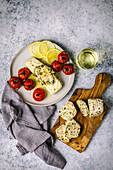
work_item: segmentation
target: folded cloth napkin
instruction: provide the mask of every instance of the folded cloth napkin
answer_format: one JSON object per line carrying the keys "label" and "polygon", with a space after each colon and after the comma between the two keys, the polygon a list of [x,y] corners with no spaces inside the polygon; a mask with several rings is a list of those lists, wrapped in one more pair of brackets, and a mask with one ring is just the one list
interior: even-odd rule
{"label": "folded cloth napkin", "polygon": [[63,169],[66,163],[65,159],[62,157],[60,153],[53,148],[52,149],[53,142],[53,138],[47,131],[47,121],[55,110],[55,105],[49,106],[40,107],[36,106],[32,106],[25,103],[22,99],[16,92],[15,90],[11,88],[8,82],[7,83],[4,89],[4,91],[2,97],[1,110],[4,122],[5,122],[8,131],[9,130],[10,131],[14,138],[18,141],[17,146],[16,146],[21,153],[23,155],[29,152],[33,152],[39,157],[46,163],[53,166]]}

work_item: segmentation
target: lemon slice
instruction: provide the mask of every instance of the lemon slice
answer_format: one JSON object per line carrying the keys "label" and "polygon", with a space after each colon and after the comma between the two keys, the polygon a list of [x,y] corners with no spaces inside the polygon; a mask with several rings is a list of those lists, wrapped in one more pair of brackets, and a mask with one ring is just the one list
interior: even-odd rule
{"label": "lemon slice", "polygon": [[37,48],[40,43],[39,41],[35,41],[37,42],[33,42],[30,46],[30,52],[33,57],[42,58],[42,56],[40,56],[37,50]]}
{"label": "lemon slice", "polygon": [[58,49],[52,49],[48,51],[46,55],[46,61],[49,62],[47,63],[51,65],[54,60],[58,60],[58,55],[62,52]]}
{"label": "lemon slice", "polygon": [[42,43],[39,43],[37,47],[38,53],[40,56],[45,57],[47,52],[48,52],[48,48],[46,44],[44,42],[40,42]]}
{"label": "lemon slice", "polygon": [[49,50],[54,48],[55,50],[55,46],[51,41],[47,40],[42,41],[47,45],[48,49]]}

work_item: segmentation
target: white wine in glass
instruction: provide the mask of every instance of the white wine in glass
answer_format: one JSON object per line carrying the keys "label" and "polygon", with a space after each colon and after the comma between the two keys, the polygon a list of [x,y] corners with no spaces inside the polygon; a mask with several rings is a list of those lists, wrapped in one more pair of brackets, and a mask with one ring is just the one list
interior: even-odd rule
{"label": "white wine in glass", "polygon": [[98,60],[98,56],[96,52],[93,50],[88,48],[83,50],[82,50],[78,56],[76,58],[76,62],[79,68],[80,68],[84,70],[88,70],[94,68],[97,64]]}

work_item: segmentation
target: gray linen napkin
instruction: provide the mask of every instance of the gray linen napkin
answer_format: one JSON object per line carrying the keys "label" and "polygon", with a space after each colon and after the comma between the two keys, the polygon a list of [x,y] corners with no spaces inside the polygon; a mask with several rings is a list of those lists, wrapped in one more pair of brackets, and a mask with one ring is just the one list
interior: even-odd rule
{"label": "gray linen napkin", "polygon": [[14,138],[18,141],[17,146],[16,146],[21,153],[23,155],[29,152],[33,152],[39,157],[46,163],[53,166],[63,169],[66,163],[65,159],[62,157],[60,153],[53,148],[52,149],[53,142],[53,138],[47,131],[47,121],[55,110],[55,105],[43,107],[31,106],[25,103],[20,96],[16,93],[14,89],[11,88],[8,82],[7,83],[4,89],[4,91],[2,97],[1,110],[3,119],[6,125],[8,131],[9,130],[10,131]]}

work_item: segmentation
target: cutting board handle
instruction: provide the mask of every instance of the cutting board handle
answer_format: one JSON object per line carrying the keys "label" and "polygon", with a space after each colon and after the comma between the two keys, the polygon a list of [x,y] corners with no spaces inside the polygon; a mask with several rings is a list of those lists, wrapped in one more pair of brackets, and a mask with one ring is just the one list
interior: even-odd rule
{"label": "cutting board handle", "polygon": [[102,94],[107,87],[111,84],[111,79],[109,75],[105,73],[101,73],[97,75],[96,78],[95,83],[92,89],[92,93],[96,93],[98,97],[102,97]]}

